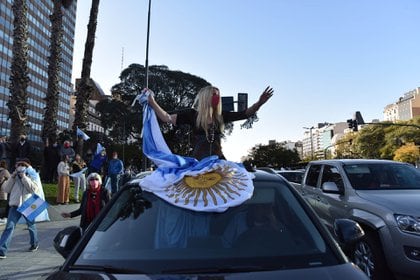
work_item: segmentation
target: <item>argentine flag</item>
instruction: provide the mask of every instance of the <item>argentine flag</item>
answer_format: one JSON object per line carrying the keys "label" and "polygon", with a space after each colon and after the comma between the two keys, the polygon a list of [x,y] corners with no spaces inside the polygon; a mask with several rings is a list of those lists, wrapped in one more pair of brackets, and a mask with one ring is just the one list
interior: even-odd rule
{"label": "argentine flag", "polygon": [[49,206],[47,202],[40,198],[37,194],[33,194],[30,198],[23,202],[23,204],[16,210],[26,217],[29,221],[34,221],[36,217],[40,214]]}
{"label": "argentine flag", "polygon": [[80,137],[85,141],[91,138],[87,135],[87,134],[77,127],[77,136]]}

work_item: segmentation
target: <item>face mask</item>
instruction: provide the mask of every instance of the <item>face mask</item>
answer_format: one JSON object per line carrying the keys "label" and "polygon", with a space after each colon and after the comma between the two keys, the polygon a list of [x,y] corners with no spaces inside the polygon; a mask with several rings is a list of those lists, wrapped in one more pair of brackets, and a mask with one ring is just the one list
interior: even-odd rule
{"label": "face mask", "polygon": [[26,167],[24,166],[18,166],[16,169],[18,173],[24,173],[26,171]]}
{"label": "face mask", "polygon": [[67,143],[65,143],[64,146],[65,148],[69,148],[71,146]]}
{"label": "face mask", "polygon": [[213,93],[212,100],[212,107],[215,108],[217,107],[219,103],[220,97],[217,93]]}

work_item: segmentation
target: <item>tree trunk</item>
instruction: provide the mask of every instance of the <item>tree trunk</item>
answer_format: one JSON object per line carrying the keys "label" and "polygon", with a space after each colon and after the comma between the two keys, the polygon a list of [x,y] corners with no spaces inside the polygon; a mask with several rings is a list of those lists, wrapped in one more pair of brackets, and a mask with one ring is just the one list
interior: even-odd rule
{"label": "tree trunk", "polygon": [[[76,87],[76,101],[75,108],[76,106],[75,118],[73,126],[73,135],[76,135],[76,131],[77,127],[85,131],[87,125],[89,101],[93,90],[93,86],[91,83],[90,76],[95,38],[96,29],[99,3],[99,0],[92,0],[92,2],[89,19],[87,37],[85,45],[84,57],[83,60],[81,78],[79,83]],[[83,141],[80,137],[77,141],[77,153],[83,154]]]}
{"label": "tree trunk", "polygon": [[26,119],[27,99],[28,95],[27,88],[30,81],[28,73],[27,58],[28,60],[28,43],[27,45],[28,33],[27,4],[26,0],[14,0],[12,5],[13,17],[14,15],[13,46],[12,51],[13,55],[11,67],[10,86],[9,84],[10,96],[7,105],[9,109],[9,117],[11,120],[11,132],[10,139],[13,144],[17,142],[20,134],[26,134],[25,127],[27,123]]}
{"label": "tree trunk", "polygon": [[63,21],[62,0],[53,0],[53,12],[50,16],[51,25],[50,52],[48,68],[48,87],[45,99],[46,103],[45,112],[45,116],[43,120],[42,138],[45,143],[47,139],[51,140],[56,139],[58,129],[57,118],[59,95],[59,83],[62,47],[61,47],[63,35]]}

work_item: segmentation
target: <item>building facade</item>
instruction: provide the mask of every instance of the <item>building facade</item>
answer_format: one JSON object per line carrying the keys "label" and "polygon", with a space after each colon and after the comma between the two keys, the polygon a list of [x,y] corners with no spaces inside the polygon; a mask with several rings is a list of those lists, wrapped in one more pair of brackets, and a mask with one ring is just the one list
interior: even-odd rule
{"label": "building facade", "polygon": [[[36,144],[42,143],[41,135],[48,81],[48,61],[50,46],[51,22],[49,18],[53,11],[53,1],[47,0],[39,0],[35,1],[27,1],[28,11],[28,67],[30,82],[27,88],[28,94],[28,98],[27,102],[28,106],[26,113],[28,117],[28,139]],[[11,71],[13,36],[13,15],[12,8],[13,0],[2,0],[0,3],[0,134],[10,136],[10,122],[7,104],[10,95],[9,88],[9,80]],[[59,100],[57,123],[59,130],[69,129],[70,97],[73,93],[73,86],[71,81],[76,12],[76,0],[72,4],[68,9],[64,9],[63,25],[64,29],[62,46]]]}
{"label": "building facade", "polygon": [[420,87],[418,87],[406,93],[402,96],[394,103],[386,106],[383,113],[385,121],[406,121],[411,119],[417,116],[420,116]]}

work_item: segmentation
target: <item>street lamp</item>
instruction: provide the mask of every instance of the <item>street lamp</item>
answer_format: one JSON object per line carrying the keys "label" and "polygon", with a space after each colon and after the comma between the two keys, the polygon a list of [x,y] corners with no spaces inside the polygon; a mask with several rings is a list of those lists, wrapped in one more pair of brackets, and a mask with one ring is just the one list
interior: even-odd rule
{"label": "street lamp", "polygon": [[302,128],[306,129],[310,131],[310,136],[311,152],[311,160],[315,159],[314,158],[313,142],[313,136],[312,131],[314,128],[314,126],[310,127],[304,127]]}

